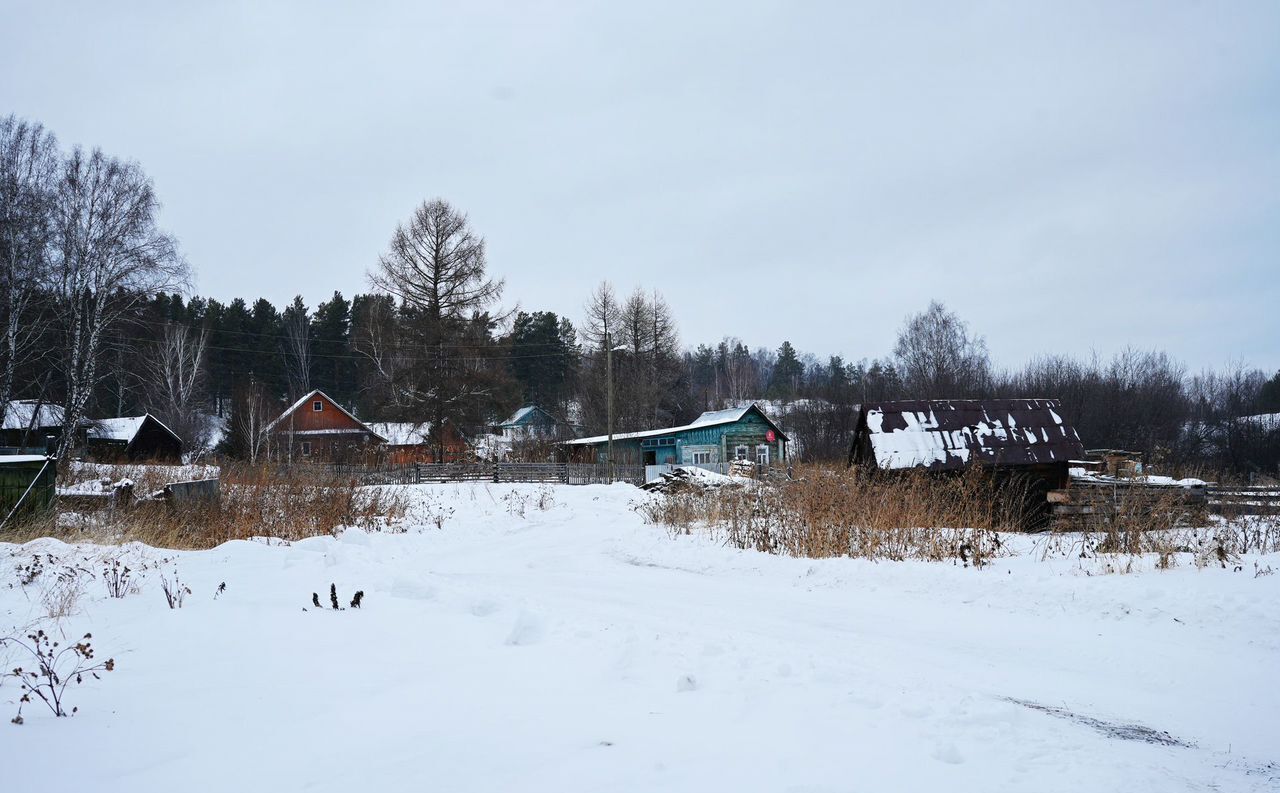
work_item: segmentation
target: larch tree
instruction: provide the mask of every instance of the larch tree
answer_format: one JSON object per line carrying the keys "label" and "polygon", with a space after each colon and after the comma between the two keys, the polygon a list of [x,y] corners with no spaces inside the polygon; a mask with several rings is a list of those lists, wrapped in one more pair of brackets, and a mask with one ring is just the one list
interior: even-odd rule
{"label": "larch tree", "polygon": [[499,396],[497,371],[504,371],[491,332],[502,317],[491,317],[486,310],[500,299],[504,282],[488,277],[485,241],[471,229],[467,216],[440,198],[419,204],[407,222],[398,225],[384,254],[369,275],[370,283],[401,301],[403,324],[412,330],[415,353],[408,396],[411,415],[398,417],[421,421],[424,416],[432,423],[431,435],[438,457],[443,459],[447,423],[459,428],[483,423],[486,413]]}

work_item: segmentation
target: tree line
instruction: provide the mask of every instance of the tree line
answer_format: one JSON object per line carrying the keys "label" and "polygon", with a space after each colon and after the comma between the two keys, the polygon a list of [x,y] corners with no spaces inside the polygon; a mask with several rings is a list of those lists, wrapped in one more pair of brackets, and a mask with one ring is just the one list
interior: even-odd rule
{"label": "tree line", "polygon": [[1128,350],[1108,359],[1048,355],[1014,371],[996,368],[981,337],[939,302],[905,319],[891,353],[855,361],[804,353],[785,340],[776,349],[750,348],[736,336],[686,347],[672,310],[659,291],[641,288],[620,296],[607,281],[590,290],[576,319],[543,310],[503,309],[504,282],[490,275],[484,240],[462,212],[439,198],[421,203],[392,233],[386,249],[366,271],[371,291],[346,297],[339,292],[311,307],[300,296],[280,308],[266,298],[221,300],[187,295],[189,269],[173,238],[158,228],[159,202],[140,165],[77,147],[65,152],[42,126],[12,117],[0,121],[0,313],[4,335],[0,355],[0,411],[14,399],[38,399],[64,407],[66,429],[57,453],[68,455],[75,428],[83,418],[154,413],[198,450],[221,420],[227,430],[220,452],[253,459],[261,449],[262,429],[283,407],[317,387],[366,420],[429,424],[434,441],[444,445],[440,428],[451,425],[469,437],[484,433],[521,404],[537,404],[584,433],[606,431],[612,383],[614,430],[624,432],[686,423],[705,410],[770,399],[803,458],[837,460],[847,455],[857,405],[902,398],[1058,397],[1088,446],[1133,449],[1170,463],[1275,472],[1280,460],[1280,438],[1273,423],[1243,417],[1280,412],[1280,375],[1239,367],[1193,375],[1163,352]]}

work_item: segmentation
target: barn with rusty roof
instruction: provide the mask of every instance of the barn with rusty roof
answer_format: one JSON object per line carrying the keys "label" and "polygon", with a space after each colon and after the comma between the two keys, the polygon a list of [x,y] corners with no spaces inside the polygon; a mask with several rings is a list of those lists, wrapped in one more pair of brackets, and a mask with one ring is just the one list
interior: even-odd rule
{"label": "barn with rusty roof", "polygon": [[1053,487],[1064,487],[1069,479],[1069,461],[1082,459],[1084,451],[1077,432],[1064,420],[1058,399],[991,399],[987,400],[902,400],[860,405],[849,457],[849,465],[865,465],[882,470],[922,469],[932,471],[960,470],[974,464],[995,469],[1018,469],[1039,474]]}

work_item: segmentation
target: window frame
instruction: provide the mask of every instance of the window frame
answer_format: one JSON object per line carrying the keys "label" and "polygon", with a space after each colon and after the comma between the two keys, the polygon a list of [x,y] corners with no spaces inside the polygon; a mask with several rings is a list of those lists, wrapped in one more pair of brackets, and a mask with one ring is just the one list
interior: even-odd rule
{"label": "window frame", "polygon": [[303,457],[310,457],[312,453],[312,447],[310,441],[302,441],[300,445],[300,451]]}
{"label": "window frame", "polygon": [[750,445],[743,444],[739,444],[734,446],[734,460],[752,460]]}
{"label": "window frame", "polygon": [[[765,467],[769,467],[771,460],[771,446],[767,443],[761,443],[756,446],[755,453],[755,461],[758,466]],[[763,460],[761,458],[763,452]]]}
{"label": "window frame", "polygon": [[323,412],[323,400],[314,400],[312,404],[312,408],[313,412]]}

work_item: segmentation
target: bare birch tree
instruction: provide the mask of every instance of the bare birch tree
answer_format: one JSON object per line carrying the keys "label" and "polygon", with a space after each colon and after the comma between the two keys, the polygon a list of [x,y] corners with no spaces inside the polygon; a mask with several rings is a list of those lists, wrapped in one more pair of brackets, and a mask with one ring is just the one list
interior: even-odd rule
{"label": "bare birch tree", "polygon": [[59,157],[55,138],[40,125],[20,121],[13,115],[0,120],[0,296],[0,314],[3,320],[3,347],[0,354],[0,422],[13,396],[15,372],[40,352],[37,342],[43,330],[41,290],[48,283],[53,202],[58,173]]}
{"label": "bare birch tree", "polygon": [[311,338],[312,334],[310,316],[301,295],[295,297],[293,303],[282,313],[282,342],[288,377],[291,399],[299,398],[311,391]]}
{"label": "bare birch tree", "polygon": [[77,147],[63,165],[55,206],[55,250],[52,285],[56,316],[62,337],[59,363],[65,386],[64,421],[56,455],[65,460],[76,442],[76,433],[100,377],[98,361],[106,331],[132,313],[139,304],[162,291],[173,289],[185,282],[187,270],[172,237],[157,228],[158,201],[150,181],[136,163],[117,160],[96,149],[88,153]]}
{"label": "bare birch tree", "polygon": [[990,362],[983,337],[970,335],[967,324],[942,304],[934,300],[926,311],[908,318],[899,334],[894,352],[899,364],[898,368],[907,391],[914,398],[959,398],[983,396],[990,390],[992,382]]}
{"label": "bare birch tree", "polygon": [[255,464],[270,455],[270,437],[266,429],[280,410],[265,394],[260,384],[252,381],[238,388],[232,397],[231,425],[232,445],[236,452],[249,460],[251,464]]}
{"label": "bare birch tree", "polygon": [[149,352],[145,363],[150,401],[165,424],[182,438],[188,451],[198,453],[208,445],[210,430],[207,419],[201,412],[205,373],[205,356],[207,345],[207,333],[205,329],[194,330],[185,325],[170,323],[161,328],[160,338]]}

